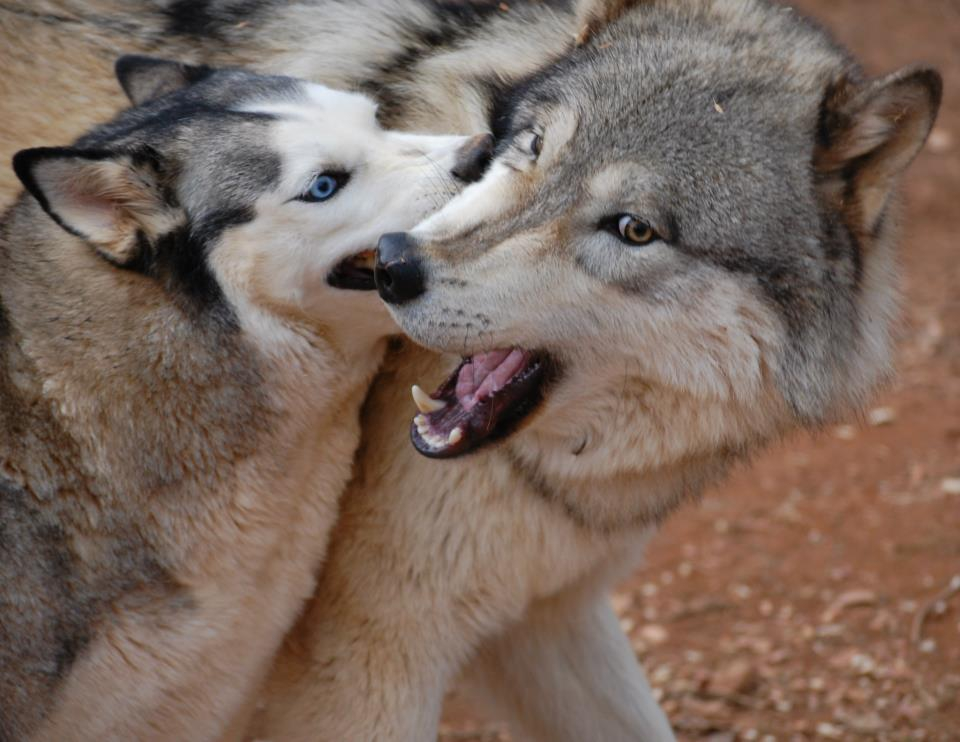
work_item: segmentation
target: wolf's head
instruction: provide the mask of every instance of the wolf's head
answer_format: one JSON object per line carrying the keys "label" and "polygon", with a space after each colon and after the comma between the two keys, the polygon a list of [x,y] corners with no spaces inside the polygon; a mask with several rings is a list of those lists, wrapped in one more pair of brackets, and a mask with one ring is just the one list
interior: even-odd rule
{"label": "wolf's head", "polygon": [[466,356],[463,366],[430,399],[422,392],[413,437],[419,451],[432,456],[456,456],[509,432],[535,408],[522,440],[553,440],[569,459],[552,462],[571,471],[588,471],[591,450],[610,475],[666,468],[718,452],[736,452],[797,424],[814,425],[862,403],[890,366],[890,328],[896,301],[893,247],[895,185],[928,136],[942,90],[937,72],[917,68],[871,82],[823,32],[786,7],[757,0],[653,1],[609,4],[623,16],[586,36],[562,61],[516,86],[492,112],[498,151],[484,178],[410,233],[381,239],[378,272],[381,293],[404,330],[423,345]]}
{"label": "wolf's head", "polygon": [[409,228],[460,190],[450,170],[461,137],[423,137],[381,130],[375,120],[375,106],[367,98],[284,77],[269,77],[235,69],[218,70],[143,57],[124,57],[117,62],[118,79],[135,106],[68,147],[29,149],[16,154],[14,165],[19,178],[50,217],[119,271],[132,272],[156,283],[188,313],[269,332],[276,319],[319,331],[346,351],[365,347],[394,328],[373,293],[372,252],[380,233],[402,224]]}

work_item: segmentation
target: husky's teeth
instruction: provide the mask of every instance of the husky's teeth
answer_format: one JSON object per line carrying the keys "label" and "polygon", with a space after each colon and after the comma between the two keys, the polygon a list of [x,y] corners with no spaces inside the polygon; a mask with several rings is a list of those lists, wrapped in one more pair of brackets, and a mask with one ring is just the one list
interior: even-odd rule
{"label": "husky's teeth", "polygon": [[452,446],[460,442],[463,438],[463,431],[461,427],[455,427],[449,434],[447,440],[447,444]]}
{"label": "husky's teeth", "polygon": [[413,385],[411,390],[414,402],[421,413],[428,414],[444,409],[446,407],[446,403],[442,401],[433,399],[417,385]]}

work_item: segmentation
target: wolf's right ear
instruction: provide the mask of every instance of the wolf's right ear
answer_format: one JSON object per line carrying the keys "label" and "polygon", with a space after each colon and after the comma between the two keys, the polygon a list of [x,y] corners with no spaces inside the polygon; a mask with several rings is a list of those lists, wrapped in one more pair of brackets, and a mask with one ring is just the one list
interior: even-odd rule
{"label": "wolf's right ear", "polygon": [[906,69],[861,87],[843,80],[829,87],[822,106],[818,142],[814,156],[815,169],[824,181],[841,189],[837,195],[854,228],[871,235],[880,223],[891,195],[903,173],[923,147],[934,124],[942,97],[942,78],[934,69]]}
{"label": "wolf's right ear", "polygon": [[53,220],[68,232],[82,238],[110,262],[125,267],[135,264],[140,256],[144,235],[161,231],[170,220],[171,210],[161,191],[160,156],[149,148],[135,154],[42,147],[18,151],[13,161],[14,170],[24,186]]}
{"label": "wolf's right ear", "polygon": [[200,81],[212,73],[213,69],[207,66],[196,66],[168,60],[139,55],[124,55],[115,62],[115,74],[126,95],[133,105],[140,105]]}

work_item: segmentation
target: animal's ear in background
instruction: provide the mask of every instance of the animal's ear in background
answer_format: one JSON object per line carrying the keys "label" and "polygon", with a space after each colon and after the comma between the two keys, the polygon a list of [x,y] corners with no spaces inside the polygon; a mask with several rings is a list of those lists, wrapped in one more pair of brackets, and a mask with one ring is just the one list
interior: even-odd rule
{"label": "animal's ear in background", "polygon": [[206,66],[196,66],[168,60],[139,55],[124,55],[115,62],[115,74],[123,90],[133,105],[140,105],[198,82],[211,74],[213,69]]}
{"label": "animal's ear in background", "polygon": [[575,14],[577,32],[575,41],[577,46],[581,46],[587,42],[591,36],[608,24],[614,21],[625,11],[633,5],[639,4],[642,0],[577,0],[574,10]]}
{"label": "animal's ear in background", "polygon": [[159,157],[151,150],[136,154],[44,147],[19,151],[14,158],[14,170],[25,187],[55,222],[68,232],[84,239],[105,258],[118,266],[129,267],[138,262],[143,245],[142,235],[153,235],[168,229],[173,213],[161,194]]}
{"label": "animal's ear in background", "polygon": [[873,234],[880,224],[889,201],[903,173],[923,147],[934,124],[942,96],[942,78],[936,70],[923,68],[903,70],[865,85],[856,85],[843,81],[830,85],[822,105],[818,145],[814,157],[814,165],[823,182],[834,189],[853,227],[865,234]]}

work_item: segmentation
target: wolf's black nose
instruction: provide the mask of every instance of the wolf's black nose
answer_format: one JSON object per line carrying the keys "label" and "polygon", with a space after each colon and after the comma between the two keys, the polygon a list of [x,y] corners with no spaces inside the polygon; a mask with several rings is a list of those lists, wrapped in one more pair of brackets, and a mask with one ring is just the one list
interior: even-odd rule
{"label": "wolf's black nose", "polygon": [[472,137],[464,143],[457,153],[455,163],[450,173],[457,178],[468,183],[472,183],[481,179],[490,164],[494,151],[494,137],[489,134],[481,134]]}
{"label": "wolf's black nose", "polygon": [[416,254],[416,245],[407,233],[387,233],[379,239],[374,275],[376,285],[382,300],[392,304],[401,304],[419,296],[425,291],[425,282],[420,260]]}

